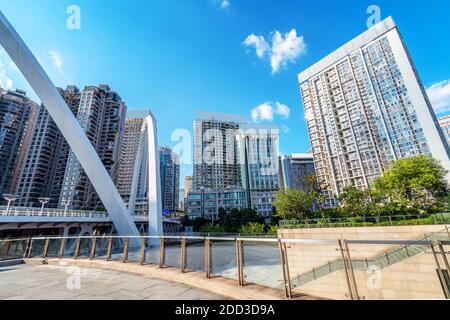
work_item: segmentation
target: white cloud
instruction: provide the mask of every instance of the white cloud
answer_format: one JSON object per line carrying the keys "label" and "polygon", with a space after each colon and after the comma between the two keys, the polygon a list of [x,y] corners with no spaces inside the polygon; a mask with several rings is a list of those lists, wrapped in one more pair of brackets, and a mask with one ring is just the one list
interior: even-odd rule
{"label": "white cloud", "polygon": [[266,102],[258,106],[252,110],[251,115],[252,119],[254,122],[265,121],[272,121],[274,117],[274,110],[270,103]]}
{"label": "white cloud", "polygon": [[280,115],[281,116],[286,119],[288,119],[290,115],[290,111],[289,107],[285,105],[278,102],[276,102],[276,114]]}
{"label": "white cloud", "polygon": [[58,51],[50,50],[49,53],[53,64],[60,74],[61,73],[63,72],[62,68],[63,64],[63,60],[61,55]]}
{"label": "white cloud", "polygon": [[230,0],[222,0],[220,4],[220,7],[223,9],[227,8],[231,5]]}
{"label": "white cloud", "polygon": [[253,122],[270,121],[274,120],[275,116],[277,115],[285,119],[289,118],[290,114],[290,110],[289,107],[277,101],[276,103],[270,102],[266,102],[256,107],[251,111],[251,115]]}
{"label": "white cloud", "polygon": [[222,9],[226,9],[231,6],[231,1],[229,0],[209,0],[213,3],[218,6]]}
{"label": "white cloud", "polygon": [[295,63],[297,58],[306,53],[306,44],[303,36],[298,36],[296,30],[292,29],[289,33],[282,34],[278,31],[274,31],[271,41],[271,45],[265,40],[264,36],[257,36],[253,34],[249,35],[243,43],[245,47],[255,46],[257,56],[262,59],[269,59],[273,74],[279,71],[281,67],[286,67],[290,63]]}
{"label": "white cloud", "polygon": [[257,36],[253,34],[250,34],[246,39],[243,44],[245,47],[253,46],[255,47],[257,56],[260,58],[264,58],[264,55],[270,50],[270,46],[264,38],[263,36]]}
{"label": "white cloud", "polygon": [[433,107],[436,113],[441,113],[445,112],[450,111],[450,80],[445,80],[432,85],[427,88],[427,93]]}
{"label": "white cloud", "polygon": [[281,127],[283,131],[283,132],[287,134],[288,133],[290,133],[290,128],[286,125],[282,125]]}
{"label": "white cloud", "polygon": [[0,87],[4,89],[8,90],[12,89],[14,83],[12,79],[8,76],[7,67],[8,66],[10,66],[10,61],[6,54],[2,51],[4,50],[0,51]]}

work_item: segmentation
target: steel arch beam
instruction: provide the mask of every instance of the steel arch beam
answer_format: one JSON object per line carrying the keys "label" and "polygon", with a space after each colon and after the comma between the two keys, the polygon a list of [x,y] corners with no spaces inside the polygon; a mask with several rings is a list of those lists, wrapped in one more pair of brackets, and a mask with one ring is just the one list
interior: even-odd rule
{"label": "steel arch beam", "polygon": [[71,148],[86,173],[108,212],[116,228],[120,235],[138,236],[139,233],[132,218],[129,214],[125,205],[113,182],[95,150],[85,134],[77,120],[52,82],[42,67],[32,53],[1,11],[0,12],[0,43],[34,90],[49,113]]}
{"label": "steel arch beam", "polygon": [[[130,214],[134,211],[139,188],[145,188],[145,182],[147,179],[148,197],[148,217],[149,229],[148,234],[151,236],[163,235],[162,206],[160,175],[160,167],[158,153],[157,130],[155,117],[151,113],[143,119],[143,124],[139,146],[136,156],[135,164],[133,172],[132,183],[130,194],[129,205]],[[159,241],[154,242],[150,241],[153,245],[159,244]],[[139,186],[139,180],[141,180],[141,186]]]}

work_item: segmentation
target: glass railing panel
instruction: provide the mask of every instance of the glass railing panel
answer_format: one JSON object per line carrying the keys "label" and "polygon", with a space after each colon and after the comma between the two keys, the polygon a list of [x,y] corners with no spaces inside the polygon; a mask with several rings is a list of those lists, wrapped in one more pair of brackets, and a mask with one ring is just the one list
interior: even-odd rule
{"label": "glass railing panel", "polygon": [[80,245],[79,249],[78,258],[88,258],[90,255],[91,248],[92,238],[81,238],[80,241]]}
{"label": "glass railing panel", "polygon": [[42,257],[45,243],[45,239],[33,239],[32,242],[32,246],[29,255],[30,258],[41,257]]}
{"label": "glass railing panel", "polygon": [[128,257],[127,261],[130,262],[140,262],[141,254],[141,239],[131,238],[130,240],[129,238],[128,251]]}
{"label": "glass railing panel", "polygon": [[301,242],[283,243],[287,257],[287,265],[289,269],[290,283],[293,294],[306,294],[323,298],[344,300],[350,298],[340,249],[337,241],[331,240],[315,240],[315,242]]}
{"label": "glass railing panel", "polygon": [[263,286],[279,289],[283,289],[283,271],[281,263],[279,245],[278,247],[278,242],[272,242],[243,241],[243,257],[244,275],[245,283],[251,283]]}
{"label": "glass railing panel", "polygon": [[0,240],[0,261],[5,260],[10,260],[23,258],[28,240]]}
{"label": "glass railing panel", "polygon": [[186,272],[205,272],[205,256],[204,239],[186,239]]}
{"label": "glass railing panel", "polygon": [[169,267],[180,268],[181,266],[181,243],[180,239],[165,239],[165,261],[164,265]]}
{"label": "glass railing panel", "polygon": [[225,240],[221,241],[215,240],[211,240],[211,272],[213,276],[220,276],[231,279],[236,280],[238,279],[235,241],[229,241]]}
{"label": "glass railing panel", "polygon": [[112,238],[111,249],[111,260],[123,260],[124,244],[124,239],[115,237],[116,238]]}
{"label": "glass railing panel", "polygon": [[75,250],[76,248],[77,238],[73,237],[74,238],[71,238],[70,237],[65,239],[63,255],[61,256],[64,258],[73,258],[74,256]]}
{"label": "glass railing panel", "polygon": [[48,243],[47,256],[47,257],[51,258],[55,258],[59,256],[58,255],[61,245],[61,238],[50,238]]}
{"label": "glass railing panel", "polygon": [[105,260],[107,256],[108,240],[110,240],[106,237],[98,237],[100,238],[96,238],[96,245],[95,254],[95,258],[101,260]]}
{"label": "glass railing panel", "polygon": [[433,254],[428,245],[408,244],[399,245],[385,244],[381,251],[379,249],[382,244],[376,244],[378,252],[373,252],[374,244],[349,244],[349,250],[352,261],[353,271],[358,295],[360,299],[369,300],[390,300],[443,299],[444,295]]}
{"label": "glass railing panel", "polygon": [[148,238],[146,242],[146,246],[145,253],[146,251],[145,258],[145,264],[159,265],[160,259],[160,254],[159,239]]}

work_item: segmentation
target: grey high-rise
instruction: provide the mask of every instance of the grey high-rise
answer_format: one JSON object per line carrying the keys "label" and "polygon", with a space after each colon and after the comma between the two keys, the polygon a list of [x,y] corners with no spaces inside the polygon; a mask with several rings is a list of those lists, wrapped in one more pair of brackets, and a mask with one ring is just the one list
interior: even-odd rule
{"label": "grey high-rise", "polygon": [[238,177],[236,157],[236,148],[235,133],[241,125],[247,122],[246,117],[217,113],[202,112],[197,114],[197,118],[194,123],[194,165],[193,186],[194,190],[207,189],[215,190],[236,187],[240,185]]}
{"label": "grey high-rise", "polygon": [[315,175],[315,169],[313,155],[308,153],[304,154],[294,154],[286,156],[279,156],[279,163],[278,167],[279,171],[280,187],[282,189],[304,189],[306,186],[308,178]]}
{"label": "grey high-rise", "polygon": [[[36,206],[40,206],[38,199],[42,197],[50,199],[48,207],[57,207],[70,148],[51,117],[44,106],[40,106],[38,115],[29,150],[20,175],[17,191],[18,198],[16,202],[19,206],[29,207]],[[73,86],[68,86],[66,90],[58,89],[73,113],[76,116],[78,110],[80,93],[77,87]]]}
{"label": "grey high-rise", "polygon": [[[119,159],[123,141],[126,106],[118,94],[106,85],[100,85],[99,87],[93,86],[86,87],[81,94],[78,112],[78,119],[88,138],[98,153],[106,169],[111,176],[114,182],[117,182]],[[73,152],[71,151],[68,158],[62,190],[59,202],[61,208],[68,202],[70,208],[81,209],[91,209],[102,208],[102,204],[92,185]]]}
{"label": "grey high-rise", "polygon": [[6,91],[0,88],[0,195],[7,193],[15,193],[17,188],[20,172],[28,152],[39,106],[28,98],[25,91],[20,90],[12,91]]}
{"label": "grey high-rise", "polygon": [[163,212],[169,213],[170,212],[175,212],[178,208],[179,197],[180,175],[180,166],[179,159],[178,155],[174,153],[170,148],[166,147],[160,147],[159,151],[160,169],[161,193],[162,196]]}
{"label": "grey high-rise", "polygon": [[315,162],[318,181],[330,196],[330,205],[334,205],[332,199],[341,193],[346,186],[355,186],[361,188],[367,188],[375,178],[379,177],[393,160],[421,154],[430,155],[439,160],[446,169],[450,169],[449,149],[411,57],[397,27],[392,18],[388,18],[362,34],[303,72],[299,74],[301,93]]}

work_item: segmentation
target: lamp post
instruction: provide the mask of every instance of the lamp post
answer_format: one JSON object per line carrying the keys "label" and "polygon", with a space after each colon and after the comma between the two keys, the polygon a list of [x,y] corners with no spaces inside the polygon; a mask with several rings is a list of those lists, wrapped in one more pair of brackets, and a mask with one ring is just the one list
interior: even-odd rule
{"label": "lamp post", "polygon": [[71,200],[69,199],[63,198],[61,203],[63,204],[65,209],[64,210],[64,216],[68,215],[67,214],[68,207],[70,206]]}
{"label": "lamp post", "polygon": [[38,198],[39,202],[42,204],[40,214],[40,216],[42,216],[44,209],[45,204],[47,204],[50,200],[50,198],[41,197],[43,198]]}
{"label": "lamp post", "polygon": [[10,194],[3,194],[3,197],[6,201],[7,199],[7,203],[6,214],[7,216],[10,210],[11,204],[11,203],[17,199],[17,196]]}

